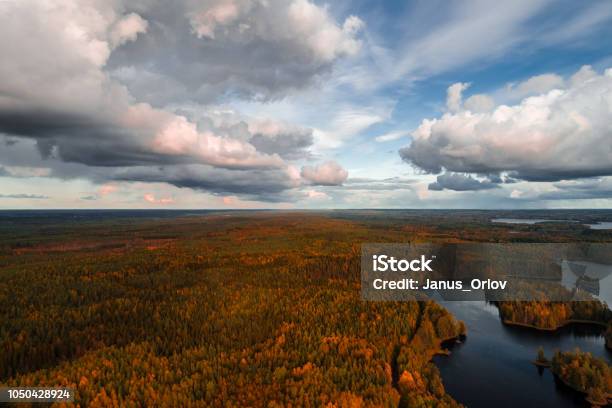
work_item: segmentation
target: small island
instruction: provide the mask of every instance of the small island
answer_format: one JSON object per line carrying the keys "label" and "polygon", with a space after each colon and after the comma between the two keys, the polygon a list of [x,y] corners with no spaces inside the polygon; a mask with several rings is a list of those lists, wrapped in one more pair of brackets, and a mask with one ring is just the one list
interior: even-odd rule
{"label": "small island", "polygon": [[612,323],[612,313],[606,304],[596,300],[591,301],[558,302],[546,301],[503,301],[495,303],[505,324],[516,325],[534,328],[542,330],[555,330],[567,324],[576,323],[592,324],[605,327]]}
{"label": "small island", "polygon": [[551,365],[550,361],[545,357],[544,351],[542,347],[539,347],[537,356],[535,360],[533,362],[536,366],[543,367],[550,367]]}
{"label": "small island", "polygon": [[501,301],[495,303],[498,308],[500,316],[504,324],[546,331],[554,331],[566,325],[573,324],[585,324],[605,328],[605,347],[612,350],[612,313],[607,304],[596,300],[590,301],[559,302],[545,301]]}
{"label": "small island", "polygon": [[534,364],[541,366],[549,366],[553,374],[569,387],[586,395],[586,401],[593,406],[605,406],[612,402],[612,369],[603,359],[599,358],[593,357],[591,353],[583,352],[577,349],[573,352],[564,352],[556,351],[551,362],[545,357],[543,349],[540,347]]}

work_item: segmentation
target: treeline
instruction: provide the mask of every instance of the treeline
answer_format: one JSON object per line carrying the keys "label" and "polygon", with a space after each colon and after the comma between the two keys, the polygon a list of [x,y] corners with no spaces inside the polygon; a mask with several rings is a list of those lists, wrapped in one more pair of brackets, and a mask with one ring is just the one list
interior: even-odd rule
{"label": "treeline", "polygon": [[[96,250],[38,251],[15,253],[4,259],[0,271],[0,383],[12,386],[74,386],[77,406],[217,406],[324,406],[451,407],[459,405],[445,393],[438,370],[430,361],[442,341],[465,333],[465,327],[434,302],[364,302],[360,299],[357,243],[367,238],[368,230],[346,223],[313,217],[304,219],[289,217],[267,220],[192,219],[188,225],[167,223],[133,227],[121,236],[143,244],[123,248],[101,245]],[[147,237],[163,233],[176,238],[162,246],[147,244]],[[100,245],[119,233],[98,229]]]}
{"label": "treeline", "polygon": [[548,329],[555,329],[572,321],[579,321],[594,322],[604,324],[612,321],[612,313],[606,304],[596,301],[553,302],[549,301],[505,301],[497,303],[502,319],[508,323],[518,323],[533,326],[537,328]]}
{"label": "treeline", "polygon": [[551,368],[552,372],[560,378],[565,383],[571,387],[583,393],[587,394],[587,401],[595,406],[604,406],[612,402],[612,368],[602,359],[593,357],[590,353],[585,353],[577,349],[573,352],[562,352],[556,351],[552,359]]}

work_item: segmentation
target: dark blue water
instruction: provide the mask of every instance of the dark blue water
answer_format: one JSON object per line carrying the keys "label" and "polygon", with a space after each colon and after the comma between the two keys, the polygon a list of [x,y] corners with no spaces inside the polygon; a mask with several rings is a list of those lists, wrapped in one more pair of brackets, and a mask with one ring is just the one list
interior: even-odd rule
{"label": "dark blue water", "polygon": [[546,332],[525,328],[507,326],[501,323],[496,306],[483,302],[442,302],[444,306],[458,318],[464,321],[468,328],[468,336],[463,343],[451,346],[451,356],[436,356],[433,361],[439,367],[446,391],[458,401],[471,408],[508,407],[579,407],[586,406],[583,396],[558,382],[548,369],[540,369],[530,362],[535,359],[538,347],[542,346],[549,359],[556,348],[565,351],[578,347],[610,362],[612,354],[604,348],[603,330],[584,325],[577,325],[566,327],[555,332]]}

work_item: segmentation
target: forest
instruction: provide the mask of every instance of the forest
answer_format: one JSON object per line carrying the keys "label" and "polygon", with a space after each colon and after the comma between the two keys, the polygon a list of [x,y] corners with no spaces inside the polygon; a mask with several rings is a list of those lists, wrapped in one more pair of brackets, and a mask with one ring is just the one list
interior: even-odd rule
{"label": "forest", "polygon": [[[11,386],[74,386],[77,406],[204,406],[453,407],[460,406],[445,390],[438,370],[431,360],[445,341],[469,335],[465,326],[436,302],[365,302],[360,299],[359,257],[361,242],[447,242],[516,240],[516,234],[481,223],[479,215],[450,217],[443,213],[420,215],[392,213],[383,218],[363,213],[236,212],[176,217],[67,219],[62,217],[39,219],[5,219],[0,225],[0,377],[0,384]],[[609,319],[609,311],[595,303],[550,304],[500,305],[509,318],[537,325],[557,325],[569,318]],[[575,232],[558,225],[524,229],[520,239],[546,242],[546,236],[561,242],[577,239]],[[602,243],[612,239],[606,231],[578,238]]]}
{"label": "forest", "polygon": [[612,321],[612,311],[604,304],[598,301],[595,300],[591,301],[567,302],[537,301],[503,301],[498,303],[500,314],[506,323],[519,323],[536,327],[536,328],[553,330],[572,322],[598,323],[605,325]]}
{"label": "forest", "polygon": [[225,217],[74,227],[78,230],[49,227],[44,243],[39,236],[5,244],[0,262],[0,314],[3,318],[0,333],[0,382],[9,386],[74,386],[79,406],[339,406],[458,406],[445,392],[437,369],[430,361],[444,340],[465,334],[465,327],[435,302],[362,302],[359,295],[359,269],[356,244],[371,232],[350,222],[319,217],[279,217],[247,219]]}
{"label": "forest", "polygon": [[593,406],[604,406],[612,401],[612,369],[603,359],[595,358],[589,353],[585,353],[578,350],[565,352],[557,351],[552,358],[551,369],[562,381],[571,387],[583,393],[587,394],[587,401]]}

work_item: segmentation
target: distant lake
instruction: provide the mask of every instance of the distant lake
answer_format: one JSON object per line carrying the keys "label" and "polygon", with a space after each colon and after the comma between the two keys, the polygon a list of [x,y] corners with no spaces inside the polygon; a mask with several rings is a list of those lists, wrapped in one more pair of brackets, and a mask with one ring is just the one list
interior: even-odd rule
{"label": "distant lake", "polygon": [[588,226],[592,229],[597,230],[601,230],[612,229],[612,222],[599,222],[595,224],[588,224]]}
{"label": "distant lake", "polygon": [[[559,223],[577,223],[578,221],[574,220],[552,219],[530,218],[494,218],[490,220],[493,223],[514,224],[527,225],[532,225],[540,223],[548,222]],[[612,222],[600,222],[593,224],[583,224],[594,230],[605,230],[612,229]]]}
{"label": "distant lake", "polygon": [[548,219],[529,219],[507,218],[495,218],[490,221],[497,223],[516,224],[522,224],[531,225],[544,222],[568,222],[572,223],[578,221],[570,220]]}
{"label": "distant lake", "polygon": [[464,343],[451,345],[451,356],[435,356],[434,362],[440,370],[445,388],[453,398],[471,408],[508,407],[578,407],[587,406],[582,395],[560,383],[548,369],[543,370],[530,363],[535,359],[539,345],[544,348],[546,356],[550,358],[556,348],[566,352],[578,347],[610,362],[612,355],[604,346],[603,329],[582,325],[567,326],[554,332],[547,332],[524,328],[504,325],[501,321],[496,307],[485,302],[440,302],[459,319],[465,321],[469,333]]}

